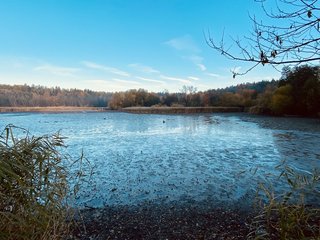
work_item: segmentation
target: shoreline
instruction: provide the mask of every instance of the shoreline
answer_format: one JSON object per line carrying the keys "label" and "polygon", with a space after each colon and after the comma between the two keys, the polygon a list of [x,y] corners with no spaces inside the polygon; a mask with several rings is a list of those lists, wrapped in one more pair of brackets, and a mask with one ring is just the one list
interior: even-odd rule
{"label": "shoreline", "polygon": [[133,113],[138,114],[188,114],[207,113],[236,113],[243,112],[243,109],[240,107],[128,107],[126,108],[120,109],[121,112]]}
{"label": "shoreline", "polygon": [[0,107],[0,113],[22,113],[26,112],[35,113],[66,113],[71,112],[69,113],[86,112],[102,112],[110,110],[108,109],[110,108],[102,107],[84,107],[64,106],[56,106],[50,107],[52,106],[48,107]]}
{"label": "shoreline", "polygon": [[114,110],[107,107],[85,107],[63,106],[54,106],[52,107],[0,107],[0,113],[23,113],[27,112],[34,113],[66,113],[89,112],[121,112],[137,114],[186,114],[209,113],[230,113],[234,112],[236,113],[243,112],[243,109],[239,107],[130,107]]}
{"label": "shoreline", "polygon": [[320,117],[320,112],[318,116],[310,116],[288,115],[278,116],[267,114],[260,114],[252,113],[246,109],[241,107],[224,107],[220,106],[216,107],[130,107],[119,109],[111,109],[108,107],[86,107],[64,106],[50,106],[48,107],[0,107],[0,114],[13,113],[77,113],[85,113],[108,112],[120,112],[132,114],[159,114],[163,115],[170,114],[197,114],[220,113],[248,113],[249,115],[258,116],[285,117],[283,118],[306,118],[319,119]]}
{"label": "shoreline", "polygon": [[229,208],[225,206],[215,207],[205,204],[201,205],[169,203],[171,204],[143,204],[139,206],[117,206],[119,207],[106,206],[102,208],[95,208],[83,209],[75,214],[76,225],[71,234],[74,239],[84,240],[85,239],[235,239],[245,239],[250,231],[250,225],[253,217],[252,212],[248,212],[238,208]]}

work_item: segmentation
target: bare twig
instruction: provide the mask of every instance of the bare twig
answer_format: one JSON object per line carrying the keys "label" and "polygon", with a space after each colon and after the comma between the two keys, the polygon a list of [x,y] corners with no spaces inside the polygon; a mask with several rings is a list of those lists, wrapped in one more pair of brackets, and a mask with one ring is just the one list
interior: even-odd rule
{"label": "bare twig", "polygon": [[239,39],[230,39],[234,47],[230,46],[226,49],[226,43],[223,35],[219,44],[214,40],[210,33],[205,34],[207,44],[213,49],[228,58],[233,60],[252,63],[253,65],[243,72],[232,72],[234,77],[238,75],[245,75],[257,66],[269,64],[275,67],[281,65],[291,64],[312,63],[319,62],[320,58],[320,10],[318,0],[276,0],[276,11],[268,10],[265,4],[270,0],[254,0],[260,4],[267,18],[273,21],[278,20],[276,25],[266,23],[262,21],[258,21],[255,17],[250,16],[250,19],[253,24],[253,30],[250,36],[244,36],[243,41]]}

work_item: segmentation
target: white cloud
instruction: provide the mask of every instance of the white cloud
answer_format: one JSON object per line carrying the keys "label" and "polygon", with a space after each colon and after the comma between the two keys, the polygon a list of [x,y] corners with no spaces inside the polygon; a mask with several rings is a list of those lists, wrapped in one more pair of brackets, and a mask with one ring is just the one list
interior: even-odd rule
{"label": "white cloud", "polygon": [[203,57],[196,55],[192,55],[188,56],[185,56],[184,58],[196,64],[199,63],[203,63],[201,62],[205,59]]}
{"label": "white cloud", "polygon": [[137,79],[149,82],[156,83],[165,84],[165,82],[164,81],[156,80],[148,78],[140,77],[136,77]]}
{"label": "white cloud", "polygon": [[82,64],[89,68],[100,70],[111,73],[117,75],[125,77],[129,77],[130,75],[130,74],[126,72],[113,67],[103,65],[88,61],[83,61]]}
{"label": "white cloud", "polygon": [[193,39],[190,35],[185,35],[181,37],[174,38],[165,42],[165,44],[177,50],[182,51],[200,52],[200,50],[198,46],[196,44]]}
{"label": "white cloud", "polygon": [[197,53],[201,52],[200,48],[197,46],[193,39],[190,35],[186,35],[184,36],[172,39],[164,43],[167,45],[177,50],[182,51],[188,51],[190,55],[188,56],[183,56],[182,58],[192,62],[193,64],[197,66],[198,69],[202,71],[206,71],[207,67],[203,64],[203,57],[197,55]]}
{"label": "white cloud", "polygon": [[199,67],[198,68],[202,71],[206,71],[207,69],[205,65],[203,64],[199,63],[195,65]]}
{"label": "white cloud", "polygon": [[192,82],[189,80],[185,80],[187,79],[173,77],[161,75],[160,78],[167,80],[176,81],[187,84],[189,84]]}
{"label": "white cloud", "polygon": [[204,58],[200,56],[196,55],[191,55],[189,56],[184,56],[183,58],[189,61],[190,61],[197,66],[198,69],[202,71],[206,71],[207,69],[207,68],[203,63]]}
{"label": "white cloud", "polygon": [[116,82],[128,84],[140,85],[142,84],[136,81],[133,81],[120,79],[114,78],[113,81],[117,81]]}
{"label": "white cloud", "polygon": [[121,82],[111,80],[97,79],[91,79],[89,80],[84,80],[84,83],[86,83],[86,85],[90,84],[90,89],[97,91],[115,92],[120,91],[125,91],[129,89],[130,89],[130,85],[126,84],[124,84]]}
{"label": "white cloud", "polygon": [[45,64],[45,65],[38,66],[33,69],[35,71],[40,71],[45,72],[56,75],[63,76],[71,76],[75,73],[81,70],[77,68],[73,68],[57,66],[49,64]]}
{"label": "white cloud", "polygon": [[221,77],[221,75],[213,73],[206,73],[206,75],[211,76],[216,78]]}
{"label": "white cloud", "polygon": [[132,63],[134,64],[129,64],[129,68],[130,67],[140,72],[147,73],[159,73],[161,72],[149,66],[144,65],[139,63]]}
{"label": "white cloud", "polygon": [[200,80],[198,77],[190,76],[189,75],[188,79],[196,81]]}
{"label": "white cloud", "polygon": [[92,79],[90,80],[84,80],[84,82],[88,83],[92,84],[90,83],[95,84],[103,84],[112,83],[108,80],[98,79]]}

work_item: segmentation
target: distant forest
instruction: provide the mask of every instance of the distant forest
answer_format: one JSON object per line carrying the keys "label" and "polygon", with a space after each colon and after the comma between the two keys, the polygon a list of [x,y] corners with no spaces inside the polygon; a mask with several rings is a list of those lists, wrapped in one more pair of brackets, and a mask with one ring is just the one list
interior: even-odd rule
{"label": "distant forest", "polygon": [[97,92],[89,90],[67,89],[61,89],[60,87],[50,88],[41,86],[15,85],[0,85],[0,106],[15,107],[21,107],[25,106],[29,107],[33,107],[62,106],[77,106],[106,107],[108,102],[112,98],[112,93],[101,92]]}
{"label": "distant forest", "polygon": [[62,89],[58,87],[52,88],[41,86],[15,85],[0,85],[0,106],[5,107],[21,107],[25,106],[32,107],[41,106],[39,107],[54,106],[72,106],[109,107],[113,109],[136,106],[239,106],[248,107],[254,105],[254,101],[259,94],[263,93],[268,89],[275,89],[279,82],[275,81],[269,82],[267,81],[263,81],[256,83],[248,83],[230,87],[202,92],[198,91],[192,86],[183,86],[180,92],[176,93],[163,92],[157,93],[149,92],[143,89],[133,89],[123,92],[110,93],[102,92],[97,92],[89,90],[67,89]]}
{"label": "distant forest", "polygon": [[320,112],[320,88],[319,67],[305,65],[293,68],[285,67],[282,72],[282,76],[280,80],[264,81],[253,83],[247,83],[220,89],[209,90],[201,92],[192,86],[183,86],[180,92],[174,93],[164,92],[156,93],[147,91],[143,89],[134,89],[123,92],[110,93],[108,92],[97,92],[89,90],[50,88],[39,86],[16,85],[12,86],[8,85],[0,85],[0,106],[16,107],[27,106],[74,106],[109,107],[112,109],[117,109],[135,106],[185,106],[189,107],[206,106],[221,106],[240,107],[248,109],[254,113],[281,115],[286,114],[292,115],[315,116],[319,116]]}

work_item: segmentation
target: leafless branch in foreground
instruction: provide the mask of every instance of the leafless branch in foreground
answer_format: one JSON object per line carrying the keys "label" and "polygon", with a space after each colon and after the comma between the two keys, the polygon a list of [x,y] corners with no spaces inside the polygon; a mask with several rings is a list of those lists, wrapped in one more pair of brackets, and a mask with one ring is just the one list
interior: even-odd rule
{"label": "leafless branch in foreground", "polygon": [[232,45],[227,47],[223,34],[220,42],[216,42],[210,33],[205,34],[205,38],[207,43],[210,47],[229,59],[239,61],[253,63],[246,71],[239,73],[233,71],[233,77],[246,74],[257,66],[269,64],[274,67],[282,65],[297,65],[303,63],[319,63],[320,57],[319,51],[320,47],[320,1],[316,0],[276,0],[276,10],[267,9],[266,4],[273,0],[255,0],[262,8],[266,16],[270,20],[270,24],[257,20],[255,16],[250,16],[250,19],[253,24],[253,29],[250,35],[246,36],[242,39],[231,39]]}

